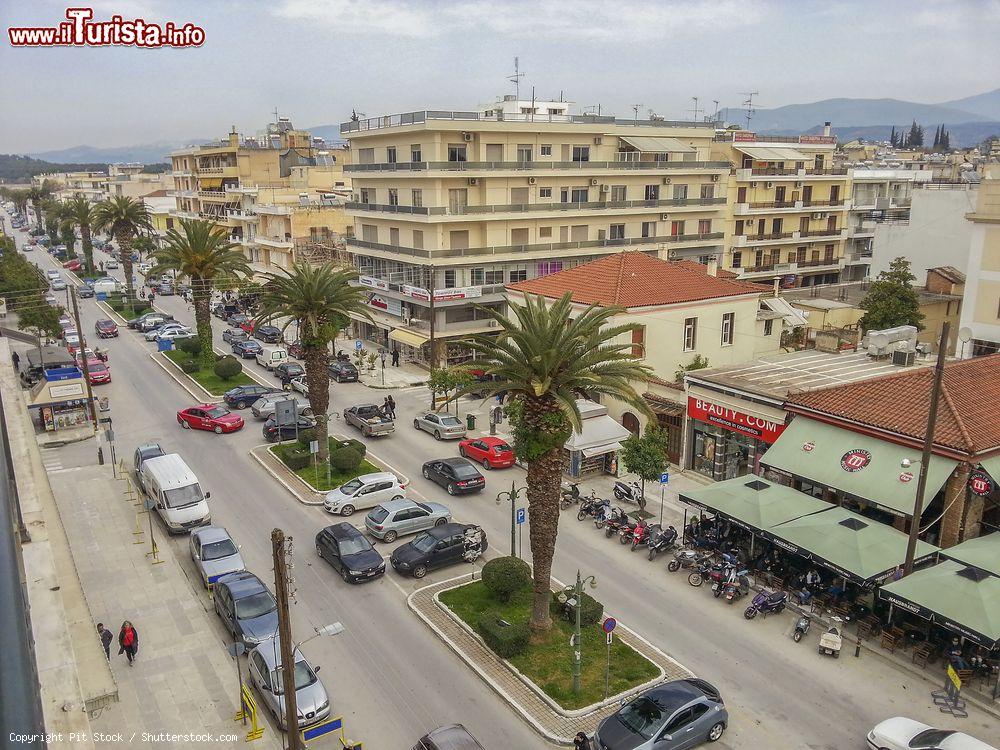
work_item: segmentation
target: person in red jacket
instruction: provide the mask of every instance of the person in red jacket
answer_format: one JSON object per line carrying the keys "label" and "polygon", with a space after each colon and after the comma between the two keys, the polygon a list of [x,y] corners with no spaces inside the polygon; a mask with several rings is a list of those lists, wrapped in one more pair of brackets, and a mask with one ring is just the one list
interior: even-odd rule
{"label": "person in red jacket", "polygon": [[126,654],[130,667],[132,666],[137,655],[138,647],[138,635],[136,630],[130,621],[124,621],[119,632],[119,643],[120,647],[119,654]]}

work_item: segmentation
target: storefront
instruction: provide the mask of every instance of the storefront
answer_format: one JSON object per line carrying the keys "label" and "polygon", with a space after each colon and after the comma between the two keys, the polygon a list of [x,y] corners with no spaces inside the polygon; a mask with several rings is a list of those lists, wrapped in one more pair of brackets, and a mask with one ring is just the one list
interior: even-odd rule
{"label": "storefront", "polygon": [[37,414],[36,425],[40,431],[55,432],[85,427],[89,425],[90,411],[87,401],[86,388],[81,372],[75,367],[48,369],[45,374],[46,378],[35,385],[31,392],[28,408]]}
{"label": "storefront", "polygon": [[629,438],[631,433],[608,414],[607,407],[592,401],[576,400],[582,419],[582,426],[580,432],[575,430],[564,445],[563,468],[565,473],[574,478],[596,474],[609,474],[617,477],[619,467],[618,453],[622,447],[621,442]]}
{"label": "storefront", "polygon": [[777,406],[738,402],[721,394],[714,394],[710,396],[692,395],[693,389],[689,389],[687,408],[688,426],[688,454],[685,466],[717,481],[731,479],[752,473],[759,474],[761,458],[784,430],[784,412]]}

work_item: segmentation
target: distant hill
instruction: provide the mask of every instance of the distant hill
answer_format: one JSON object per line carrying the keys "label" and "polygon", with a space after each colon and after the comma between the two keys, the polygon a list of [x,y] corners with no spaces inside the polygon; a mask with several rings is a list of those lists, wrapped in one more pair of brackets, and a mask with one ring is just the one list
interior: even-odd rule
{"label": "distant hill", "polygon": [[146,164],[169,163],[169,153],[188,144],[198,142],[196,139],[183,142],[158,142],[122,147],[100,148],[84,145],[58,150],[30,153],[31,157],[53,162],[93,162],[116,163],[138,162]]}
{"label": "distant hill", "polygon": [[[950,143],[953,148],[965,148],[974,146],[993,136],[1000,136],[1000,121],[984,122],[960,123],[945,125],[950,137]],[[889,140],[893,125],[867,125],[869,126],[833,127],[832,131],[842,143],[857,139],[863,139],[867,141]],[[757,131],[767,135],[784,135],[817,134],[822,132],[822,126],[817,126],[800,130],[787,129],[779,130]],[[933,140],[933,130],[938,126],[933,123],[922,123],[928,136]],[[897,124],[896,129],[898,134],[904,125]]]}
{"label": "distant hill", "polygon": [[992,91],[977,95],[942,103],[942,106],[952,107],[988,117],[993,120],[1000,121],[1000,88]]}
{"label": "distant hill", "polygon": [[20,155],[0,154],[0,182],[7,183],[28,183],[34,175],[52,172],[83,171],[103,171],[107,169],[107,162],[85,163],[55,163]]}

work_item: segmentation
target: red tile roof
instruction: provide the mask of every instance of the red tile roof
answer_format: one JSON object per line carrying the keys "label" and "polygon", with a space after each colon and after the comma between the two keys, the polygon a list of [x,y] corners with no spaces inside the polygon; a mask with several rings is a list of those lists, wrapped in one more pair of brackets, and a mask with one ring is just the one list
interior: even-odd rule
{"label": "red tile roof", "polygon": [[636,251],[625,251],[573,268],[507,286],[512,290],[555,298],[571,291],[573,301],[583,304],[618,305],[629,308],[662,305],[767,292],[767,287],[736,280],[736,274],[720,269],[717,276],[708,276],[706,266],[693,261],[664,261]]}
{"label": "red tile roof", "polygon": [[[934,373],[932,367],[920,369],[878,377],[856,383],[797,394],[788,400],[788,410],[799,411],[796,406],[805,407],[803,413],[816,412],[892,432],[901,436],[924,440]],[[946,364],[943,377],[933,443],[974,456],[1000,447],[1000,420],[996,417],[1000,406],[1000,353]]]}

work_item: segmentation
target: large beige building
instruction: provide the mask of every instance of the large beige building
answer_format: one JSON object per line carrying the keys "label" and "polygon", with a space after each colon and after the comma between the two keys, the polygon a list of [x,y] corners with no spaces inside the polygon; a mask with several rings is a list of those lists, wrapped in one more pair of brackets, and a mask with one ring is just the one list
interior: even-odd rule
{"label": "large beige building", "polygon": [[710,123],[667,122],[572,114],[566,101],[521,101],[507,97],[493,105],[472,112],[422,111],[342,123],[341,134],[350,141],[353,200],[347,207],[354,226],[346,245],[365,285],[371,288],[374,324],[358,321],[359,334],[383,345],[399,346],[408,360],[429,362],[432,336],[439,360],[459,361],[467,355],[455,340],[472,333],[490,331],[489,322],[475,306],[502,307],[504,285],[551,274],[624,249],[640,250],[662,258],[708,259],[723,254],[728,159],[712,156],[714,128]]}
{"label": "large beige building", "polygon": [[980,186],[975,209],[965,216],[973,226],[966,275],[965,299],[961,317],[962,356],[966,357],[987,355],[1000,351],[1000,166],[992,166],[987,168]]}

